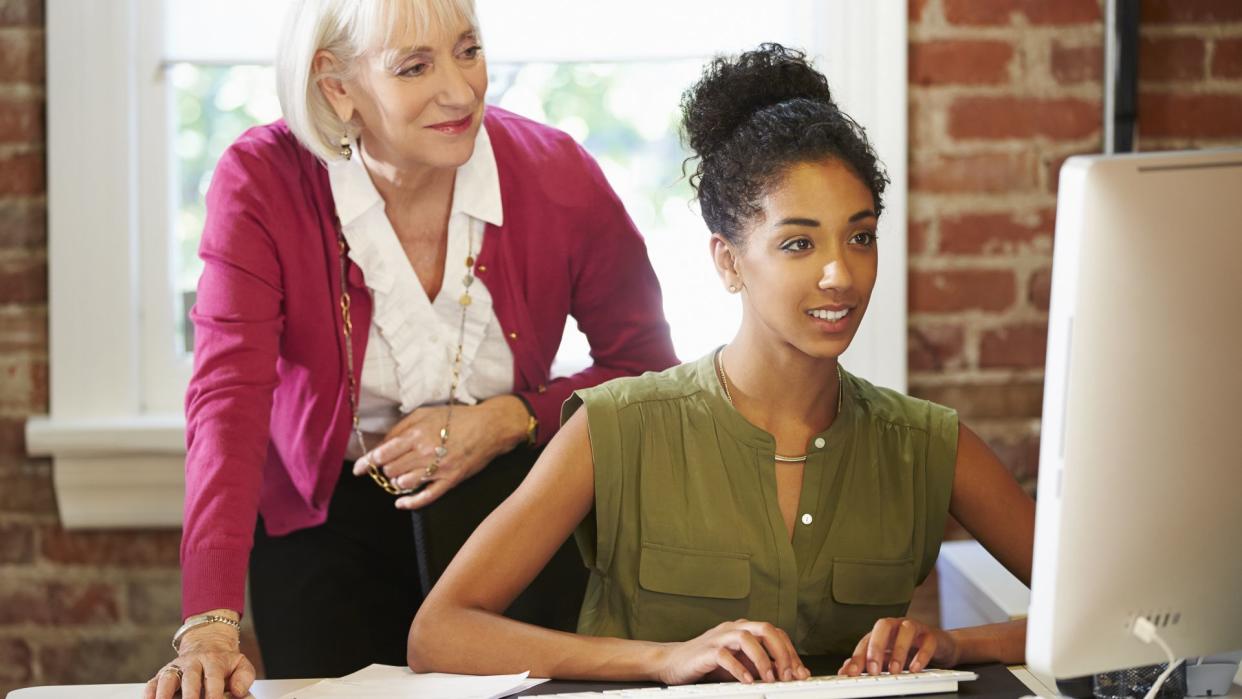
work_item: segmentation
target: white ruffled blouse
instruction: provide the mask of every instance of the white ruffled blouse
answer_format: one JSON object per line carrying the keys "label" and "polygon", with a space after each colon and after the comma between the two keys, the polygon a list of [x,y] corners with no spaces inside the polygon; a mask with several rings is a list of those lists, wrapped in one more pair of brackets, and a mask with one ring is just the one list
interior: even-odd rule
{"label": "white ruffled blouse", "polygon": [[[364,432],[384,434],[405,415],[421,406],[446,404],[451,387],[453,360],[460,340],[461,309],[458,300],[464,291],[465,259],[472,249],[477,258],[486,224],[501,225],[503,220],[498,170],[486,128],[479,129],[473,156],[457,170],[449,223],[443,284],[434,301],[429,298],[408,259],[385,212],[385,205],[359,157],[328,163],[330,185],[351,259],[360,267],[375,304],[362,368],[359,411],[360,426]],[[461,375],[456,398],[466,404],[513,391],[513,357],[492,307],[492,298],[484,283],[477,280],[470,288],[472,303],[466,311]],[[357,445],[351,440],[348,458],[360,456]]]}

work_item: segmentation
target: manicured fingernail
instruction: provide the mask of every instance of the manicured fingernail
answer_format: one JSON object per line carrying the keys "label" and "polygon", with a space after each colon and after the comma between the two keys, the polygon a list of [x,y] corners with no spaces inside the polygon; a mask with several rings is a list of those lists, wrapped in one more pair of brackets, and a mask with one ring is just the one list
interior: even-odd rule
{"label": "manicured fingernail", "polygon": [[743,672],[743,683],[753,683],[753,678],[749,672]]}
{"label": "manicured fingernail", "polygon": [[909,668],[910,672],[919,672],[921,669],[921,667],[917,661],[912,662]]}
{"label": "manicured fingernail", "polygon": [[782,679],[785,681],[791,681],[793,678],[793,671],[787,667],[782,674]]}
{"label": "manicured fingernail", "polygon": [[892,661],[890,664],[890,674],[900,674],[901,670],[901,666],[900,662],[896,661]]}
{"label": "manicured fingernail", "polygon": [[874,675],[878,675],[880,671],[879,669],[879,665],[877,661],[870,661],[868,664],[868,673]]}
{"label": "manicured fingernail", "polygon": [[811,674],[808,668],[802,665],[799,669],[799,673],[803,679],[809,678]]}

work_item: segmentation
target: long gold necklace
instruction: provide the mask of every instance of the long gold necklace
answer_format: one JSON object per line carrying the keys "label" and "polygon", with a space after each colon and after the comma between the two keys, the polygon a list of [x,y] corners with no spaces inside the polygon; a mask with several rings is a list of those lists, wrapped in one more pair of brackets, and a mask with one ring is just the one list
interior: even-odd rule
{"label": "long gold necklace", "polygon": [[[736,409],[729,387],[729,380],[722,361],[723,346],[714,355],[714,364],[718,380],[730,405]],[[808,458],[807,454],[796,456],[786,456],[779,454],[774,454],[775,461],[782,463],[804,463]],[[843,380],[839,362],[836,367],[838,379],[838,392],[837,413],[839,417],[842,406]]]}
{"label": "long gold necklace", "polygon": [[[439,430],[439,444],[434,450],[434,458],[424,471],[424,481],[429,480],[435,474],[448,451],[447,445],[454,406],[457,402],[457,391],[460,380],[467,310],[472,303],[470,288],[475,280],[473,269],[475,262],[473,232],[468,232],[468,252],[465,262],[466,271],[463,280],[463,292],[458,301],[461,308],[459,336],[452,368],[452,377],[444,426]],[[347,270],[347,244],[342,232],[337,231],[341,272],[341,287],[340,308],[342,315],[353,432],[362,454],[367,453],[368,449],[361,430],[352,346],[351,298],[348,291]],[[369,474],[373,481],[386,492],[395,496],[411,494],[418,489],[403,489],[399,487],[372,463],[368,465]]]}

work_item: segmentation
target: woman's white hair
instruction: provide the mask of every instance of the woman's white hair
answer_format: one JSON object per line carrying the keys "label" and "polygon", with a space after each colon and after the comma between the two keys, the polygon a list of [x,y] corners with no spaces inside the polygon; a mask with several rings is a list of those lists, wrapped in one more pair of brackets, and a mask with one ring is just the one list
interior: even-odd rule
{"label": "woman's white hair", "polygon": [[[371,51],[394,51],[405,47],[394,45],[406,37],[425,37],[433,28],[450,27],[464,20],[477,32],[477,22],[473,0],[295,0],[288,9],[276,55],[276,88],[283,114],[289,128],[302,144],[323,161],[340,159],[340,140],[343,135],[355,136],[358,125],[344,122],[338,117],[318,85],[319,80],[325,78],[349,79],[360,57]],[[322,50],[330,52],[342,68],[330,73],[315,73],[313,66],[315,55]]]}

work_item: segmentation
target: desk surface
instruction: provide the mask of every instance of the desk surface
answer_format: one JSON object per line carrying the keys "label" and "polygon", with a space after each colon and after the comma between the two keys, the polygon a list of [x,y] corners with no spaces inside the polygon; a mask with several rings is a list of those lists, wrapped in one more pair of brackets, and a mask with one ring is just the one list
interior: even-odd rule
{"label": "desk surface", "polygon": [[[1050,698],[1055,695],[1021,667],[1007,668],[1001,664],[967,668],[980,674],[979,680],[963,684],[957,695],[935,695],[941,697],[969,697],[973,699],[1014,699],[1031,693]],[[38,687],[16,690],[8,695],[8,699],[132,699],[142,696],[143,684],[123,684]],[[314,679],[296,679],[292,680],[259,680],[252,688],[253,699],[278,699],[285,694],[318,681]],[[588,683],[556,681],[543,684],[529,690],[524,694],[531,695],[573,691],[595,691],[627,686],[607,683]],[[816,668],[814,663],[808,662],[814,672],[826,672],[822,667]],[[1242,698],[1242,691],[1236,691],[1230,695]]]}

